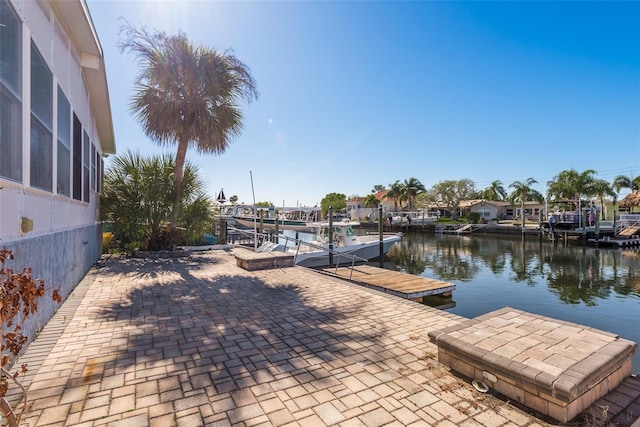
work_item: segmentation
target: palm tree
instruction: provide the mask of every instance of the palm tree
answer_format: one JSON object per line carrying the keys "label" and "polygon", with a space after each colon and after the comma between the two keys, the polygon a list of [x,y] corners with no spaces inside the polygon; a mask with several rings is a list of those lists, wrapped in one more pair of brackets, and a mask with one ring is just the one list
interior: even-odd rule
{"label": "palm tree", "polygon": [[234,138],[238,136],[242,127],[242,113],[238,106],[238,101],[244,99],[249,103],[258,98],[256,83],[246,65],[236,58],[232,52],[221,52],[205,47],[192,45],[183,32],[170,36],[163,32],[151,34],[144,29],[137,29],[127,22],[121,31],[126,38],[118,44],[122,52],[126,51],[134,55],[141,67],[135,82],[135,92],[130,105],[132,111],[141,123],[147,136],[160,145],[177,144],[174,181],[174,199],[171,218],[171,227],[176,228],[179,213],[183,179],[183,170],[188,147],[193,146],[201,153],[222,154]]}
{"label": "palm tree", "polygon": [[613,189],[612,185],[608,181],[601,179],[596,179],[591,182],[587,191],[591,194],[595,195],[600,198],[601,212],[601,216],[602,220],[606,219],[604,207],[604,196],[607,195],[613,199],[614,203],[617,199],[617,193]]}
{"label": "palm tree", "polygon": [[537,181],[531,177],[524,181],[525,182],[515,181],[508,186],[515,189],[508,197],[508,198],[512,206],[517,202],[520,202],[521,208],[522,222],[523,230],[525,226],[525,217],[524,203],[528,200],[534,200],[542,203],[544,200],[544,196],[539,192],[531,187],[532,185],[537,183]]}
{"label": "palm tree", "polygon": [[[112,221],[115,234],[122,243],[139,242],[145,239],[154,240],[160,235],[161,229],[169,223],[174,196],[173,176],[175,169],[174,158],[168,154],[145,157],[137,153],[125,152],[124,154],[116,156],[105,173],[104,190],[101,199],[101,215],[103,220]],[[211,210],[210,201],[205,192],[204,183],[198,175],[198,170],[187,161],[184,168],[183,189],[180,202],[183,207],[179,223],[190,237],[199,237],[211,221]]]}
{"label": "palm tree", "polygon": [[612,186],[616,192],[620,192],[621,189],[626,188],[630,189],[632,191],[640,191],[640,175],[632,179],[630,177],[623,175],[618,175],[614,180]]}
{"label": "palm tree", "polygon": [[426,192],[426,188],[417,178],[411,177],[403,182],[401,193],[401,198],[408,201],[408,207],[409,211],[413,211],[414,202],[417,195]]}
{"label": "palm tree", "polygon": [[380,203],[380,200],[373,194],[368,194],[364,199],[363,203],[365,207],[370,207],[371,209],[371,218],[375,217],[374,216],[374,209],[378,207]]}
{"label": "palm tree", "polygon": [[597,171],[590,169],[586,170],[580,173],[573,169],[562,171],[547,183],[548,187],[548,196],[553,196],[558,199],[564,197],[569,197],[571,200],[580,202],[582,195],[588,195],[589,187],[594,180],[593,176]]}
{"label": "palm tree", "polygon": [[401,198],[402,194],[402,185],[398,179],[397,181],[389,185],[389,189],[383,197],[385,199],[390,199],[394,201],[395,212],[398,212],[398,204]]}
{"label": "palm tree", "polygon": [[502,201],[507,197],[507,193],[501,181],[500,180],[496,180],[491,183],[491,185],[483,190],[482,194],[482,198],[491,201]]}

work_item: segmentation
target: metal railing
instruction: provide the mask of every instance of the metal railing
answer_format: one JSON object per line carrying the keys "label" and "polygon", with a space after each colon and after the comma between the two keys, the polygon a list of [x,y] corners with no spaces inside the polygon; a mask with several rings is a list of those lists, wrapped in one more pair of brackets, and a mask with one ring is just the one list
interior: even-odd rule
{"label": "metal railing", "polygon": [[228,230],[236,234],[244,235],[245,237],[261,243],[257,247],[261,246],[265,243],[269,242],[278,244],[280,240],[285,240],[285,244],[283,245],[282,252],[286,252],[290,242],[294,242],[292,246],[296,246],[296,250],[294,256],[294,264],[298,257],[300,249],[303,245],[316,250],[325,252],[328,254],[332,254],[337,257],[335,264],[334,274],[336,274],[341,263],[340,260],[342,256],[350,260],[350,272],[349,279],[352,279],[353,270],[356,262],[367,262],[367,259],[348,253],[340,252],[317,244],[294,238],[282,235],[277,235],[257,232],[255,233],[251,230],[242,230],[228,225]]}

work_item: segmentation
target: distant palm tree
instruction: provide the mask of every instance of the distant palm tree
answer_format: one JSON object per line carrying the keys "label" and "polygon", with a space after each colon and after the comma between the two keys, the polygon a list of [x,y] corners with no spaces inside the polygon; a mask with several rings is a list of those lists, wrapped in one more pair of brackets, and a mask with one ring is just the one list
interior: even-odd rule
{"label": "distant palm tree", "polygon": [[632,191],[640,191],[640,175],[632,179],[630,177],[623,175],[618,175],[614,180],[612,186],[616,192],[620,192],[621,189],[626,188],[630,189]]}
{"label": "distant palm tree", "polygon": [[374,217],[374,209],[378,207],[380,203],[380,200],[373,194],[369,194],[364,198],[364,202],[363,202],[365,207],[370,207],[371,209],[371,215],[370,219]]}
{"label": "distant palm tree", "polygon": [[539,192],[531,187],[532,185],[538,182],[533,178],[529,178],[523,182],[515,181],[509,185],[510,188],[514,188],[514,190],[508,197],[509,200],[512,206],[517,202],[519,202],[521,206],[522,226],[525,227],[525,214],[524,203],[528,200],[534,200],[542,203],[544,200],[544,196]]}
{"label": "distant palm tree", "polygon": [[385,199],[389,199],[394,201],[395,212],[398,212],[398,204],[402,196],[402,185],[398,179],[397,181],[389,185],[389,189],[383,197]]}
{"label": "distant palm tree", "polygon": [[151,34],[144,29],[137,29],[127,22],[121,31],[126,38],[118,44],[122,51],[128,51],[134,55],[141,67],[135,82],[135,93],[129,106],[142,125],[146,135],[160,145],[177,144],[174,181],[174,199],[171,218],[171,227],[176,228],[180,207],[180,194],[183,189],[183,174],[187,148],[193,145],[199,152],[222,154],[234,138],[239,135],[242,127],[242,112],[238,107],[238,100],[243,99],[250,103],[258,97],[256,84],[247,66],[229,52],[222,53],[205,47],[192,45],[183,32],[171,37],[163,32]]}
{"label": "distant palm tree", "polygon": [[608,181],[601,179],[596,179],[592,181],[587,190],[590,195],[594,195],[599,197],[600,201],[601,209],[601,216],[602,220],[606,219],[604,206],[604,196],[607,195],[611,197],[615,203],[617,199],[617,193],[613,189],[612,185]]}
{"label": "distant palm tree", "polygon": [[413,211],[414,202],[417,195],[426,192],[426,188],[417,178],[411,177],[403,183],[401,192],[402,198],[406,200],[408,204],[409,211]]}
{"label": "distant palm tree", "polygon": [[507,197],[507,193],[501,181],[500,180],[496,180],[491,183],[491,185],[483,190],[482,194],[482,198],[483,198],[489,201],[502,201]]}
{"label": "distant palm tree", "polygon": [[573,169],[562,171],[547,183],[548,187],[547,194],[558,199],[565,197],[569,198],[573,201],[580,201],[583,195],[588,195],[589,187],[594,180],[595,170],[589,169],[580,173]]}

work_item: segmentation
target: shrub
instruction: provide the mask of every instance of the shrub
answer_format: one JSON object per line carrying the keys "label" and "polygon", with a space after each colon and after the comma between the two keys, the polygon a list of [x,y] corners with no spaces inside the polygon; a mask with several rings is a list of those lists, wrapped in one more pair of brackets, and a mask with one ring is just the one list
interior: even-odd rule
{"label": "shrub", "polygon": [[477,212],[468,212],[466,215],[466,217],[469,223],[476,224],[479,222],[480,218],[480,214]]}
{"label": "shrub", "polygon": [[175,246],[184,244],[185,241],[183,233],[181,230],[173,228],[167,226],[160,229],[157,234],[153,234],[147,239],[146,250],[151,251],[156,251],[160,250],[173,249]]}

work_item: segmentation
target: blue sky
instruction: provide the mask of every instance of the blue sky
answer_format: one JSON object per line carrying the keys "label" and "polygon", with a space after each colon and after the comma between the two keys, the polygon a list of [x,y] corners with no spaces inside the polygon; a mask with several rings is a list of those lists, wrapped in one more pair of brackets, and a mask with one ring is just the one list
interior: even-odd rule
{"label": "blue sky", "polygon": [[174,34],[182,30],[192,42],[222,51],[233,49],[237,57],[249,66],[261,92],[258,101],[244,106],[244,131],[219,157],[190,151],[187,159],[198,165],[213,197],[223,187],[227,198],[236,194],[241,202],[252,203],[251,170],[257,201],[271,201],[277,206],[316,205],[328,192],[365,196],[377,184],[387,185],[415,176],[428,188],[442,180],[469,178],[481,189],[498,179],[505,185],[532,177],[541,184],[536,189],[546,193],[546,182],[565,169],[596,169],[599,178],[611,181],[617,174],[640,175],[640,2],[548,2],[413,2],[355,1],[309,2],[123,1],[87,0],[104,51],[118,151],[161,152],[132,117],[128,107],[137,70],[135,61],[117,49],[122,17],[135,25]]}

